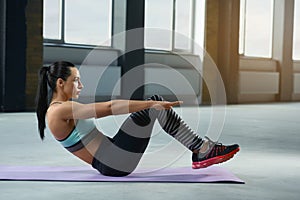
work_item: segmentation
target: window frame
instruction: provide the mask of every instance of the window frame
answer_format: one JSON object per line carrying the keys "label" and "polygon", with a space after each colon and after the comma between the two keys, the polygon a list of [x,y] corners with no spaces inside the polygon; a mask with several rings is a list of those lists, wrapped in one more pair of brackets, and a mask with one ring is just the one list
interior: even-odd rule
{"label": "window frame", "polygon": [[[175,48],[175,30],[176,0],[172,0],[172,8],[170,9],[173,9],[172,14],[172,33],[170,37],[171,37],[171,49],[165,49],[147,48],[145,45],[145,49],[146,51],[155,52],[153,51],[160,52],[167,52],[165,53],[171,52],[180,53],[193,54],[195,51],[195,45],[193,41],[194,39],[195,41],[195,24],[197,20],[195,19],[196,15],[196,7],[197,5],[196,0],[191,0],[191,21],[188,22],[191,24],[190,29],[191,40],[189,42],[189,49],[187,49]],[[61,0],[60,3],[61,3],[60,7],[61,11],[60,24],[60,39],[51,39],[43,36],[43,41],[45,45],[69,46],[90,47],[92,48],[96,46],[107,48],[113,48],[113,45],[114,41],[109,42],[111,44],[106,46],[102,45],[85,44],[79,43],[74,43],[66,42],[65,39],[65,7],[66,5],[65,0]],[[113,36],[114,18],[114,0],[110,0],[111,2],[112,7],[111,16],[111,28],[110,26],[111,37]]]}
{"label": "window frame", "polygon": [[[47,38],[43,36],[43,40],[44,44],[49,45],[70,46],[89,47],[96,47],[112,48],[113,46],[113,41],[110,42],[110,45],[105,46],[105,45],[90,44],[78,43],[74,43],[66,42],[65,39],[65,0],[59,0],[61,1],[60,10],[61,8],[60,27],[61,31],[60,32],[60,38],[62,39],[53,39]],[[113,6],[114,8],[114,0],[108,0],[111,1],[112,8],[111,13],[110,19],[111,17],[111,25],[110,29],[111,37],[112,39],[114,23],[113,19],[114,11]]]}
{"label": "window frame", "polygon": [[[192,54],[195,52],[194,49],[194,44],[193,40],[195,40],[195,26],[196,18],[195,20],[196,14],[196,0],[191,0],[191,7],[192,5],[191,12],[191,21],[188,23],[191,23],[190,32],[191,36],[191,40],[189,42],[189,47],[191,48],[187,49],[175,48],[175,37],[176,31],[175,33],[176,27],[175,28],[176,21],[175,23],[176,17],[176,0],[172,0],[172,17],[171,22],[172,20],[172,24],[171,45],[171,49],[161,49],[149,48],[145,46],[146,51],[153,52],[159,52],[164,53],[162,52],[169,53],[169,52],[182,53]],[[146,20],[146,15],[145,18]]]}
{"label": "window frame", "polygon": [[[239,51],[239,55],[243,57],[257,58],[266,59],[273,59],[273,49],[274,45],[273,41],[274,21],[274,13],[275,5],[274,0],[271,1],[273,1],[272,6],[272,12],[271,17],[272,15],[272,20],[270,25],[271,27],[271,32],[270,37],[271,35],[270,42],[270,50],[271,52],[269,56],[255,56],[247,55],[245,54],[246,38],[246,23],[247,19],[246,15],[247,11],[247,0],[243,0],[244,4],[243,10],[240,6],[240,27],[239,34],[240,34],[239,39],[239,47],[238,51]],[[243,16],[243,18],[242,20],[241,16]],[[242,48],[242,52],[240,52],[240,51]],[[242,11],[243,13],[243,14],[241,13]],[[241,3],[240,5],[242,5]]]}

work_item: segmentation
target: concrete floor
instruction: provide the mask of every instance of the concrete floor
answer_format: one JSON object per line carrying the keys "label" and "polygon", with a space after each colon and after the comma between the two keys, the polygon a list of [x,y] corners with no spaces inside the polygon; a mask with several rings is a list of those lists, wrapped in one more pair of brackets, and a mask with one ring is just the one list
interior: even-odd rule
{"label": "concrete floor", "polygon": [[[226,144],[231,143],[240,143],[241,151],[231,160],[220,165],[226,168],[245,181],[247,184],[228,184],[222,183],[218,184],[188,183],[116,183],[98,182],[94,183],[80,182],[32,182],[0,181],[0,194],[1,200],[10,199],[34,200],[73,199],[99,199],[140,199],[146,200],[167,199],[233,199],[276,199],[280,200],[285,199],[293,200],[299,199],[300,193],[299,187],[300,183],[300,103],[285,103],[279,104],[231,105],[226,107],[226,118],[220,141]],[[45,141],[41,142],[38,135],[34,113],[0,113],[0,165],[38,165],[59,166],[64,165],[70,166],[86,165],[81,161],[69,155],[48,133]],[[190,154],[180,144],[168,145],[173,141],[157,128],[145,157],[139,167],[144,168],[156,168],[168,166],[187,166],[191,165]],[[208,126],[210,118],[210,107],[200,107],[200,109],[189,107],[176,109],[191,127],[196,129],[200,124],[199,132],[204,134]],[[124,116],[119,116],[118,118],[110,117],[97,121],[99,128],[109,134],[114,132]],[[167,158],[169,162],[162,162]],[[169,148],[163,148],[166,144]]]}

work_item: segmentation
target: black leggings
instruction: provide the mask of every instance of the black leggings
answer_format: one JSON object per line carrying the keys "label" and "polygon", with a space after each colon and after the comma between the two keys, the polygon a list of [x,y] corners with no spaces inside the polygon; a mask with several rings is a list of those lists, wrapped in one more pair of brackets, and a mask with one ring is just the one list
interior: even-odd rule
{"label": "black leggings", "polygon": [[[95,155],[92,166],[102,174],[108,176],[124,176],[128,175],[134,171],[138,164],[149,143],[153,127],[156,119],[157,119],[164,131],[176,139],[189,149],[192,151],[200,148],[202,143],[202,139],[190,129],[172,109],[159,111],[152,108],[133,113],[126,119],[117,133],[113,138],[105,137]],[[150,100],[163,101],[163,97],[155,95],[148,99]]]}

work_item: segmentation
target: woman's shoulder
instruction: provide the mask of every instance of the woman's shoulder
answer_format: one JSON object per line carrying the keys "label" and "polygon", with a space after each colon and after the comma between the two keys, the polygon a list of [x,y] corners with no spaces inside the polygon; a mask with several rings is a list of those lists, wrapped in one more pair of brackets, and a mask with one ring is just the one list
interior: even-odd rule
{"label": "woman's shoulder", "polygon": [[83,105],[83,104],[73,101],[69,100],[71,101],[54,101],[49,104],[49,106],[48,110],[51,109],[61,109],[68,108],[79,105]]}
{"label": "woman's shoulder", "polygon": [[[69,133],[69,129],[71,129],[74,125],[73,119],[72,121],[70,117],[67,116],[72,116],[72,111],[68,108],[71,103],[66,101],[67,102],[52,103],[52,105],[50,104],[46,114],[48,126],[55,137],[62,138],[60,137],[65,136],[66,133]],[[62,131],[65,130],[67,131]]]}
{"label": "woman's shoulder", "polygon": [[54,101],[50,103],[47,111],[47,116],[52,115],[57,115],[62,116],[62,114],[66,114],[66,112],[69,112],[68,109],[69,111],[73,103],[74,102],[69,101]]}

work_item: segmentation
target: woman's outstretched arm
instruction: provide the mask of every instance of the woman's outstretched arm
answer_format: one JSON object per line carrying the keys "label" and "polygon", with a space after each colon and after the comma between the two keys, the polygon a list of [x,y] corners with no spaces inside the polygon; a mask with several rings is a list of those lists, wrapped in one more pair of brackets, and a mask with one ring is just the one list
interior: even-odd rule
{"label": "woman's outstretched arm", "polygon": [[182,102],[178,101],[171,102],[167,101],[159,101],[147,100],[143,101],[135,100],[112,100],[110,106],[111,113],[110,114],[114,115],[131,113],[150,108],[154,108],[158,110],[161,110],[170,109],[174,106],[176,106],[180,104]]}
{"label": "woman's outstretched arm", "polygon": [[148,100],[144,101],[136,100],[110,100],[112,101],[93,103],[87,104],[83,104],[71,101],[63,103],[60,107],[56,112],[58,116],[64,119],[84,119],[91,118],[96,117],[94,118],[99,118],[111,115],[117,115],[131,113],[150,108],[154,108],[158,110],[170,109],[174,106],[176,106],[183,102],[177,101],[172,102],[166,101],[156,101]]}

